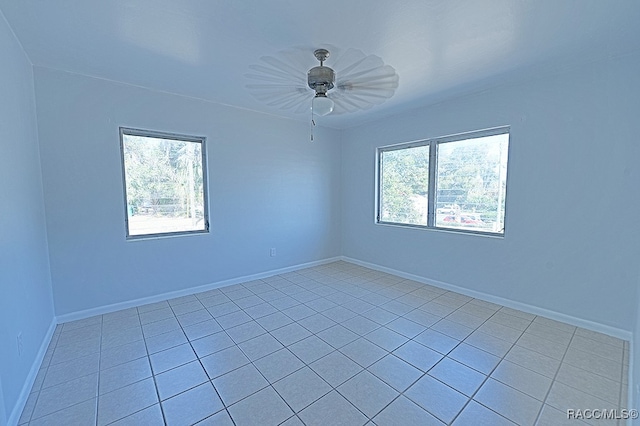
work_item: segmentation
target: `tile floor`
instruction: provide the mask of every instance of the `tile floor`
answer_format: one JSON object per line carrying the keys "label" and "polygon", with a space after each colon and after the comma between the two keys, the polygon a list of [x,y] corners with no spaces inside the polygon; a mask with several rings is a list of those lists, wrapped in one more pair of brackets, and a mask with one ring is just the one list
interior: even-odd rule
{"label": "tile floor", "polygon": [[567,420],[566,409],[623,409],[627,400],[628,342],[600,334],[344,262],[338,262],[58,325],[19,423],[33,425],[311,425],[513,425],[584,425],[580,420]]}

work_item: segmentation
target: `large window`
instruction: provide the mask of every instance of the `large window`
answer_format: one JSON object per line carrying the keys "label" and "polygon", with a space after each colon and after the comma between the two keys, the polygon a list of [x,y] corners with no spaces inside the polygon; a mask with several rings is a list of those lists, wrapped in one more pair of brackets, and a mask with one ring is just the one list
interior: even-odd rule
{"label": "large window", "polygon": [[185,136],[122,128],[120,131],[125,193],[127,239],[153,236],[208,232],[208,212],[207,207],[205,138]]}
{"label": "large window", "polygon": [[506,185],[509,135],[508,127],[488,130],[386,147],[378,148],[378,173],[377,222],[381,223],[456,230],[475,233],[504,235]]}

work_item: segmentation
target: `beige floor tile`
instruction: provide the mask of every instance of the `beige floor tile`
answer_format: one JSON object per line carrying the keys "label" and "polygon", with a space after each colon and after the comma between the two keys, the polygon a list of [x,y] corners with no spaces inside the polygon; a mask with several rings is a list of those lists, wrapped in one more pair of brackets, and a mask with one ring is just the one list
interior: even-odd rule
{"label": "beige floor tile", "polygon": [[487,377],[487,376],[450,358],[445,357],[428,372],[429,375],[437,379],[460,392],[470,397],[478,390]]}
{"label": "beige floor tile", "polygon": [[543,403],[515,389],[490,378],[474,396],[474,400],[518,424],[532,425],[537,417]]}
{"label": "beige floor tile", "polygon": [[560,382],[595,396],[615,406],[619,405],[620,382],[606,378],[568,364],[564,363],[561,366],[556,378],[556,382]]}
{"label": "beige floor tile", "polygon": [[369,418],[373,418],[378,413],[400,394],[387,384],[366,370],[358,374],[341,385],[337,389],[338,392]]}
{"label": "beige floor tile", "polygon": [[199,386],[166,400],[162,402],[162,406],[167,426],[183,426],[191,425],[206,418],[223,409],[223,405],[211,383],[207,382]]}
{"label": "beige floor tile", "polygon": [[512,362],[538,373],[550,378],[554,378],[557,371],[560,365],[561,361],[557,359],[551,358],[523,347],[516,344],[503,359],[505,359]]}
{"label": "beige floor tile", "polygon": [[295,412],[299,412],[328,393],[332,390],[331,386],[307,366],[289,375],[273,384],[273,386],[278,393]]}
{"label": "beige floor tile", "polygon": [[257,360],[254,364],[266,379],[271,383],[275,382],[303,367],[304,363],[301,361],[287,349],[285,348]]}
{"label": "beige floor tile", "polygon": [[244,354],[237,346],[232,346],[207,356],[206,356],[200,360],[210,379],[214,379],[249,363],[249,359]]}
{"label": "beige floor tile", "polygon": [[28,425],[39,426],[62,425],[82,425],[95,424],[96,420],[96,398],[71,406],[43,417],[40,417],[31,421]]}
{"label": "beige floor tile", "polygon": [[59,410],[64,409],[81,402],[93,399],[97,396],[98,374],[94,373],[89,375],[61,383],[41,390],[32,415],[32,420],[41,417],[45,416]]}
{"label": "beige floor tile", "polygon": [[490,377],[512,387],[540,401],[544,401],[552,383],[552,379],[507,360],[503,360],[494,371]]}
{"label": "beige floor tile", "polygon": [[409,426],[442,426],[445,424],[431,414],[404,396],[400,396],[379,413],[373,420],[377,426],[394,426],[398,425]]}
{"label": "beige floor tile", "polygon": [[414,365],[424,371],[426,371],[433,366],[433,364],[439,360],[442,356],[442,354],[426,346],[419,343],[415,340],[409,340],[401,346],[394,350],[393,353],[397,356]]}
{"label": "beige floor tile", "polygon": [[469,402],[469,403],[458,416],[452,424],[454,426],[515,426],[515,423],[502,416],[473,400]]}
{"label": "beige floor tile", "polygon": [[310,364],[309,366],[326,381],[332,386],[336,387],[343,383],[363,370],[363,367],[362,367],[350,358],[340,352],[336,351]]}
{"label": "beige floor tile", "polygon": [[141,410],[158,403],[157,395],[153,379],[149,378],[111,392],[100,395],[98,399],[98,426],[103,426],[126,417]]}
{"label": "beige floor tile", "polygon": [[168,370],[195,360],[196,356],[190,344],[183,344],[151,355],[149,356],[154,374],[158,374]]}
{"label": "beige floor tile", "polygon": [[269,425],[278,425],[293,415],[293,411],[289,407],[275,391],[272,387],[268,387],[259,391],[245,399],[227,408],[236,426]]}
{"label": "beige floor tile", "polygon": [[155,376],[156,387],[161,401],[165,400],[208,381],[209,379],[199,361],[194,361],[189,363],[168,371],[162,373]]}
{"label": "beige floor tile", "polygon": [[163,415],[159,404],[155,404],[115,422],[110,425],[116,426],[129,426],[152,425],[164,425],[164,420]]}
{"label": "beige floor tile", "polygon": [[392,354],[389,354],[369,367],[368,370],[382,380],[398,391],[403,392],[415,382],[419,378],[425,373]]}
{"label": "beige floor tile", "polygon": [[212,380],[214,386],[221,398],[225,406],[229,406],[262,389],[268,386],[269,384],[256,368],[251,363]]}
{"label": "beige floor tile", "polygon": [[436,417],[441,421],[448,424],[455,418],[469,400],[468,397],[430,376],[425,375],[407,390],[404,395]]}
{"label": "beige floor tile", "polygon": [[448,354],[448,357],[468,366],[486,375],[490,374],[491,372],[497,365],[500,360],[500,358],[465,343],[462,343]]}
{"label": "beige floor tile", "polygon": [[99,382],[99,393],[104,394],[153,376],[152,374],[148,357],[144,357],[106,369],[100,371]]}
{"label": "beige floor tile", "polygon": [[300,412],[298,416],[308,426],[314,426],[347,425],[360,426],[365,424],[369,419],[365,416],[343,397],[334,390]]}

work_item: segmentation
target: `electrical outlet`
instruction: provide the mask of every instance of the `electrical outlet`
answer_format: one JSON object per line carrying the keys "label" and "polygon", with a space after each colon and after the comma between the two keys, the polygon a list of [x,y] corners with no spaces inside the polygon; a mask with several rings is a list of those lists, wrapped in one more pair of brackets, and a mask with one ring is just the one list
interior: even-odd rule
{"label": "electrical outlet", "polygon": [[271,248],[270,251],[270,255],[271,257],[275,257],[276,255],[276,248]]}
{"label": "electrical outlet", "polygon": [[18,355],[21,356],[22,356],[23,348],[23,341],[22,332],[19,332],[17,336],[17,347]]}

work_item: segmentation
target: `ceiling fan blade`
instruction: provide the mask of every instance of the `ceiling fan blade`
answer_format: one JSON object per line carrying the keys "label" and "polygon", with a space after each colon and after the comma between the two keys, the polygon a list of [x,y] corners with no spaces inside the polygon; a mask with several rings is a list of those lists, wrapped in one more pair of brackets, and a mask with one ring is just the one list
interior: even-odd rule
{"label": "ceiling fan blade", "polygon": [[299,112],[306,110],[314,92],[307,86],[306,71],[313,66],[315,60],[307,48],[295,48],[279,52],[277,56],[261,56],[259,63],[250,65],[249,71],[243,75],[250,81],[245,87],[256,99],[271,107]]}
{"label": "ceiling fan blade", "polygon": [[393,67],[384,64],[381,58],[375,55],[367,55],[356,49],[348,49],[337,58],[334,64],[337,76],[336,89],[328,94],[337,103],[333,113],[350,112],[368,109],[383,102],[394,94],[399,84],[399,78]]}
{"label": "ceiling fan blade", "polygon": [[347,99],[354,102],[362,105],[367,104],[371,106],[378,104],[385,101],[387,97],[372,96],[353,93],[350,93]]}
{"label": "ceiling fan blade", "polygon": [[[273,84],[250,84],[245,86],[254,98],[269,105],[283,109],[289,109],[312,96],[309,89],[297,86]],[[288,105],[291,100],[294,105]]]}
{"label": "ceiling fan blade", "polygon": [[[337,91],[331,94],[331,98],[337,106],[333,109],[335,114],[339,114],[345,112],[354,112],[360,110],[365,110],[382,103],[388,99],[393,94],[393,90],[377,89],[368,89],[364,90],[342,91]],[[341,108],[337,108],[339,104]]]}
{"label": "ceiling fan blade", "polygon": [[363,99],[368,99],[372,102],[377,103],[381,103],[385,101],[385,100],[389,98],[389,91],[354,91],[345,96],[348,97]]}
{"label": "ceiling fan blade", "polygon": [[296,67],[281,60],[273,57],[267,56],[263,56],[261,60],[276,69],[287,73],[295,78],[300,78],[300,76],[304,77],[306,74],[306,70],[302,70],[297,68]]}
{"label": "ceiling fan blade", "polygon": [[262,101],[266,101],[274,98],[278,98],[286,96],[299,95],[308,97],[309,95],[306,91],[302,91],[290,88],[282,87],[283,88],[273,87],[274,88],[253,89],[249,89],[250,93],[257,99]]}
{"label": "ceiling fan blade", "polygon": [[306,83],[305,78],[304,80],[303,76],[292,75],[277,69],[261,66],[255,66],[250,67],[253,72],[245,73],[244,75],[249,78],[255,79],[279,81]]}
{"label": "ceiling fan blade", "polygon": [[276,106],[282,109],[292,109],[297,107],[304,101],[306,97],[302,97],[298,95],[299,96],[292,96],[286,97],[279,99],[274,99],[270,102],[266,105],[272,106]]}
{"label": "ceiling fan blade", "polygon": [[357,49],[350,48],[345,51],[334,57],[331,63],[333,68],[339,73],[346,74],[350,73],[353,69],[358,67],[365,61],[367,60],[367,56],[361,51]]}
{"label": "ceiling fan blade", "polygon": [[396,87],[397,89],[397,82],[389,82],[383,81],[376,84],[375,82],[360,83],[360,84],[348,82],[341,85],[337,87],[337,91],[342,92],[376,92],[380,94],[383,92],[388,93],[387,97],[391,97],[395,92]]}
{"label": "ceiling fan blade", "polygon": [[293,97],[308,97],[308,94],[300,91],[284,91],[276,92],[270,91],[272,92],[263,92],[264,94],[268,94],[271,98],[276,99],[276,98],[281,99],[285,99]]}
{"label": "ceiling fan blade", "polygon": [[266,83],[262,84],[249,84],[245,85],[246,88],[252,90],[281,90],[296,91],[300,91],[309,92],[309,90],[305,88],[298,85],[291,84],[277,83]]}
{"label": "ceiling fan blade", "polygon": [[360,105],[352,100],[348,98],[342,97],[344,98],[334,98],[334,109],[332,114],[339,115],[344,113],[348,113],[355,112],[361,109]]}
{"label": "ceiling fan blade", "polygon": [[360,83],[386,80],[390,82],[398,83],[399,79],[393,68],[387,65],[380,68],[372,68],[353,73],[346,75],[344,74],[340,75],[339,81],[345,82],[348,81],[356,83]]}
{"label": "ceiling fan blade", "polygon": [[355,85],[356,86],[339,87],[337,91],[331,94],[334,96],[350,96],[351,94],[365,96],[370,96],[373,98],[380,98],[387,99],[391,97],[395,92],[395,87],[385,87],[383,86],[379,87],[375,86]]}
{"label": "ceiling fan blade", "polygon": [[311,97],[301,100],[298,106],[294,111],[295,113],[300,114],[298,113],[310,112],[311,106],[312,97]]}

